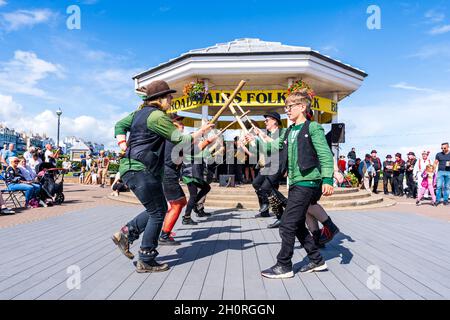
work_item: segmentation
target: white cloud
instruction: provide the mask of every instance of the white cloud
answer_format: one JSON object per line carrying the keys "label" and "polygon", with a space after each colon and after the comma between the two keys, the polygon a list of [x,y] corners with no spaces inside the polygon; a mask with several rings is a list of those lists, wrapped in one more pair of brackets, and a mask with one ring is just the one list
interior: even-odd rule
{"label": "white cloud", "polygon": [[450,47],[449,43],[439,43],[441,44],[428,45],[421,48],[420,48],[418,52],[411,55],[408,57],[416,57],[422,59],[426,59],[438,57],[441,58],[446,58],[450,57]]}
{"label": "white cloud", "polygon": [[399,82],[401,83],[398,83],[390,86],[393,88],[408,90],[418,91],[423,92],[435,92],[434,90],[426,88],[421,88],[409,85],[408,84],[404,82]]}
{"label": "white cloud", "polygon": [[0,7],[5,6],[7,3],[5,0],[0,0]]}
{"label": "white cloud", "polygon": [[450,25],[444,25],[440,26],[437,26],[430,30],[429,33],[432,35],[436,35],[443,34],[449,32],[450,32]]}
{"label": "white cloud", "polygon": [[442,22],[445,18],[445,14],[441,12],[439,12],[435,10],[430,10],[425,13],[425,18],[427,18],[428,22],[431,23],[437,23]]}
{"label": "white cloud", "polygon": [[95,71],[92,77],[96,85],[101,93],[110,97],[118,99],[130,98],[135,96],[134,91],[134,83],[131,77],[140,71],[137,69],[124,69],[116,68],[114,69],[108,69],[100,71]]}
{"label": "white cloud", "polygon": [[[0,94],[0,118],[5,125],[18,131],[30,131],[41,134],[45,133],[49,136],[55,138],[56,136],[56,129],[57,117],[55,112],[47,109],[37,114],[30,114],[24,111],[23,106],[15,102],[12,97]],[[83,139],[104,144],[110,148],[116,148],[114,140],[114,125],[119,119],[123,118],[126,114],[122,113],[113,113],[108,117],[97,118],[87,115],[83,115],[73,118],[65,116],[63,112],[61,119],[61,136],[76,136]]]}
{"label": "white cloud", "polygon": [[6,31],[15,31],[20,29],[24,27],[28,27],[30,28],[38,24],[46,23],[52,18],[57,15],[48,9],[38,9],[34,10],[19,10],[12,12],[0,14],[1,19],[1,23],[4,27]]}
{"label": "white cloud", "polygon": [[0,64],[0,90],[12,93],[20,93],[34,96],[45,97],[46,93],[41,89],[37,87],[39,81],[51,75],[54,75],[60,78],[64,77],[63,68],[59,65],[48,62],[37,57],[36,53],[18,50],[14,54],[14,58],[8,62]]}
{"label": "white cloud", "polygon": [[346,138],[347,143],[343,147],[343,153],[348,152],[354,145],[357,149],[358,156],[362,156],[370,150],[375,149],[379,152],[379,156],[383,157],[389,153],[401,152],[405,154],[410,151],[419,154],[423,149],[432,151],[432,157],[437,153],[442,142],[450,140],[448,125],[448,119],[450,119],[450,109],[447,104],[450,99],[450,91],[444,91],[421,95],[405,96],[395,100],[385,100],[377,104],[351,105],[346,102],[341,103],[339,119],[346,124],[347,131]]}

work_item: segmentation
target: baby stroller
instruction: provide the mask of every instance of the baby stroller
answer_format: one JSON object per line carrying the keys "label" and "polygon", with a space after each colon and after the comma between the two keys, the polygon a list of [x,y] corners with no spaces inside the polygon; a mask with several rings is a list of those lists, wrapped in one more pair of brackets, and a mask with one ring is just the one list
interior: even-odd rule
{"label": "baby stroller", "polygon": [[39,166],[38,171],[38,180],[41,186],[41,198],[44,200],[51,198],[54,203],[59,205],[64,202],[65,198],[63,191],[64,175],[67,170],[60,168],[53,168],[49,163],[44,163]]}

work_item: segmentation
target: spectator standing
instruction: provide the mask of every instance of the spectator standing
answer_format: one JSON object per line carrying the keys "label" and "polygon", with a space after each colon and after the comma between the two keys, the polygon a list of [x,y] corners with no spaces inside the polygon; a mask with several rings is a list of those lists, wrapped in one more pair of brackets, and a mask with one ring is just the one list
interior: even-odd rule
{"label": "spectator standing", "polygon": [[433,163],[429,157],[430,152],[428,151],[422,151],[422,158],[418,159],[415,170],[416,174],[415,173],[418,182],[418,186],[421,186],[422,180],[422,173],[427,169],[425,168],[429,165],[432,165]]}
{"label": "spectator standing", "polygon": [[38,152],[34,152],[31,159],[29,162],[27,162],[32,169],[33,169],[35,173],[38,173],[39,166],[43,163],[42,159],[39,157]]}
{"label": "spectator standing", "polygon": [[347,163],[345,159],[345,156],[343,155],[341,155],[339,160],[338,161],[338,169],[343,173],[345,172],[347,167]]}
{"label": "spectator standing", "polygon": [[396,162],[395,160],[393,170],[394,191],[394,195],[402,197],[404,195],[403,184],[405,169],[405,162],[402,158],[402,157],[401,153],[396,153],[395,158]]}
{"label": "spectator standing", "polygon": [[71,171],[71,167],[72,165],[68,158],[65,158],[62,164],[62,168],[68,171]]}
{"label": "spectator standing", "polygon": [[108,173],[110,161],[108,157],[106,156],[105,155],[105,151],[101,149],[100,154],[100,155],[97,161],[98,169],[98,174],[101,182],[100,187],[104,188],[107,183]]}
{"label": "spectator standing", "polygon": [[44,154],[44,162],[47,163],[51,164],[52,167],[56,167],[56,159],[58,158],[59,154],[59,149],[55,152],[52,151],[52,147],[51,144],[47,144],[46,146],[46,150]]}
{"label": "spectator standing", "polygon": [[406,171],[405,169],[406,175],[406,179],[409,192],[410,193],[406,196],[409,198],[417,198],[417,189],[416,182],[414,176],[414,170],[417,160],[415,155],[414,152],[409,152],[408,155],[408,159],[406,163]]}
{"label": "spectator standing", "polygon": [[[355,176],[358,180],[358,184],[361,184],[362,178],[362,177],[359,171],[359,167],[361,163],[361,159],[359,158],[357,158],[352,166],[350,170],[351,173],[355,175]],[[350,163],[350,160],[349,161]]]}
{"label": "spectator standing", "polygon": [[92,160],[93,160],[91,155],[92,154],[88,153],[85,158],[86,171],[87,170],[91,170],[92,164]]}
{"label": "spectator standing", "polygon": [[357,157],[356,154],[354,146],[349,153],[348,152],[347,158],[350,159],[354,160],[356,162]]}
{"label": "spectator standing", "polygon": [[27,163],[30,163],[31,158],[32,160],[33,153],[35,153],[36,149],[34,146],[30,146],[26,152],[24,153],[23,157],[26,159]]}
{"label": "spectator standing", "polygon": [[366,153],[364,161],[361,161],[358,170],[363,180],[362,187],[368,191],[370,191],[372,180],[375,173],[375,172],[372,161],[371,160],[371,155]]}
{"label": "spectator standing", "polygon": [[391,188],[391,193],[394,194],[393,172],[394,161],[393,163],[392,159],[392,156],[387,154],[386,159],[383,163],[383,184],[384,194],[388,196],[388,183],[390,184]]}
{"label": "spectator standing", "polygon": [[450,155],[449,144],[447,141],[446,143],[442,143],[441,148],[442,152],[437,154],[435,160],[435,167],[437,167],[437,180],[436,203],[440,204],[442,197],[443,201],[443,204],[447,206],[448,204],[450,189]]}
{"label": "spectator standing", "polygon": [[436,197],[434,193],[434,187],[436,184],[436,176],[435,169],[433,165],[429,164],[426,168],[421,174],[422,178],[422,182],[420,187],[418,196],[416,201],[416,205],[420,205],[420,202],[422,199],[426,190],[429,192],[432,198],[432,205],[437,206],[436,199]]}
{"label": "spectator standing", "polygon": [[3,166],[7,167],[8,166],[10,165],[10,159],[16,157],[17,155],[17,154],[14,150],[15,145],[12,143],[10,143],[7,150],[3,152],[2,159],[1,159]]}
{"label": "spectator standing", "polygon": [[372,150],[371,153],[371,161],[372,161],[375,172],[374,176],[373,177],[373,193],[378,194],[378,187],[380,175],[380,173],[382,169],[382,165],[381,161],[377,156],[377,152],[376,150]]}

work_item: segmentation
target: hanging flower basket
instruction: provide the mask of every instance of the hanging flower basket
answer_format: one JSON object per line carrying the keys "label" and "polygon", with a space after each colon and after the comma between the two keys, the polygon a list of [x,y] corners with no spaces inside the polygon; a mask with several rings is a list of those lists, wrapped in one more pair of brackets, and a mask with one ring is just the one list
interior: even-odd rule
{"label": "hanging flower basket", "polygon": [[288,96],[294,93],[294,92],[298,92],[307,93],[312,101],[315,96],[316,95],[312,88],[305,82],[302,80],[300,80],[295,82],[288,88],[287,95]]}
{"label": "hanging flower basket", "polygon": [[204,82],[202,81],[195,81],[197,82],[192,82],[185,85],[183,89],[183,94],[189,97],[190,100],[198,102],[203,100],[207,93],[206,87]]}

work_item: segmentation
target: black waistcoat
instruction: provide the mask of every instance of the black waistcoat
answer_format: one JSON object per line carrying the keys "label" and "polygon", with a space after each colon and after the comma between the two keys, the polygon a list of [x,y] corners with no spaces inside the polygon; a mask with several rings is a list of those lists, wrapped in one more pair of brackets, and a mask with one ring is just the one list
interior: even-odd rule
{"label": "black waistcoat", "polygon": [[158,176],[162,174],[164,163],[164,158],[165,138],[150,130],[147,125],[147,120],[151,113],[159,109],[150,105],[149,107],[145,107],[135,113],[130,130],[130,135],[128,141],[128,148],[126,154],[126,158],[137,160],[144,164],[147,168],[147,170]]}

